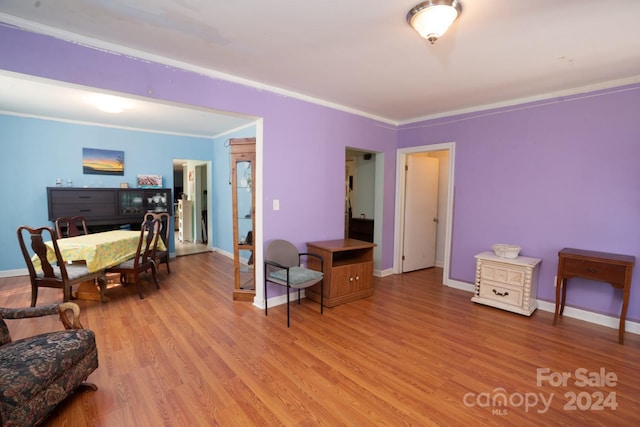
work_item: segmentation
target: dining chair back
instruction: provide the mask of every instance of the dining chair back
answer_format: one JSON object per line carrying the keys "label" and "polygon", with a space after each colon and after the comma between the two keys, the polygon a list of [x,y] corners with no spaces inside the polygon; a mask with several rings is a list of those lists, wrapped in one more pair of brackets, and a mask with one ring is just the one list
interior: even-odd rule
{"label": "dining chair back", "polygon": [[[63,290],[63,302],[71,300],[72,285],[100,278],[102,276],[101,272],[89,272],[86,265],[81,263],[68,264],[62,257],[57,241],[57,235],[51,227],[44,227],[34,228],[26,226],[19,226],[17,230],[18,241],[29,272],[32,290],[31,307],[36,305],[39,287],[59,288]],[[34,258],[38,259],[40,268],[36,269]],[[50,262],[48,256],[52,251],[55,257]],[[29,248],[26,246],[29,241]],[[50,241],[50,246],[46,244]]]}
{"label": "dining chair back", "polygon": [[72,217],[60,217],[55,220],[55,228],[58,238],[70,237],[74,237],[79,235],[83,235],[89,234],[88,231],[86,220],[83,216],[74,216]]}
{"label": "dining chair back", "polygon": [[144,295],[140,281],[139,275],[150,270],[157,289],[160,289],[157,274],[157,266],[154,258],[158,243],[160,227],[160,220],[156,219],[152,220],[146,220],[142,222],[140,234],[136,252],[134,257],[118,265],[111,267],[106,270],[107,273],[120,273],[120,282],[124,285],[130,284],[127,275],[132,275],[139,294],[140,299],[144,299]]}
{"label": "dining chair back", "polygon": [[169,262],[169,250],[170,226],[171,216],[166,212],[156,213],[152,212],[148,212],[145,216],[146,221],[147,220],[159,219],[161,227],[159,233],[165,248],[165,250],[156,250],[155,259],[159,269],[159,264],[165,264],[168,273],[171,273]]}

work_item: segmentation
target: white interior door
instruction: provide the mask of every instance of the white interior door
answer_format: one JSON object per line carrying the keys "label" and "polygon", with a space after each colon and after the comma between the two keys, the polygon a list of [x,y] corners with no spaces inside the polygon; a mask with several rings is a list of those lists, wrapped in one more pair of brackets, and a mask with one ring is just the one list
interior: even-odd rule
{"label": "white interior door", "polygon": [[436,240],[438,220],[437,216],[438,198],[438,171],[439,163],[438,159],[419,154],[412,154],[407,156],[405,179],[405,210],[403,240],[403,250],[402,273],[435,266],[436,254]]}

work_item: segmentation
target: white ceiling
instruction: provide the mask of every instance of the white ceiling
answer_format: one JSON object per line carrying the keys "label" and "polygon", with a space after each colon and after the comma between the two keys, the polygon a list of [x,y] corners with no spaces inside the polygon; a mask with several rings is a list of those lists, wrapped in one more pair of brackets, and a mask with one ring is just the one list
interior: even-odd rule
{"label": "white ceiling", "polygon": [[[43,118],[52,118],[81,123],[100,124],[115,127],[202,137],[213,137],[230,130],[242,127],[256,119],[226,113],[222,114],[211,110],[182,106],[175,104],[153,102],[129,96],[123,99],[129,108],[124,112],[118,114],[106,113],[95,108],[95,96],[107,93],[103,91],[98,92],[60,82],[53,82],[49,80],[29,78],[13,73],[0,72],[0,112]],[[50,102],[53,98],[57,102]]]}
{"label": "white ceiling", "polygon": [[[311,99],[396,123],[405,123],[425,118],[627,83],[640,82],[640,0],[463,0],[463,14],[449,32],[433,45],[420,38],[406,23],[406,13],[418,0],[237,0],[0,0],[0,20],[77,41],[124,52],[145,53],[141,56],[225,75],[292,95]],[[8,102],[1,100],[0,108]],[[199,110],[196,115],[208,114]]]}

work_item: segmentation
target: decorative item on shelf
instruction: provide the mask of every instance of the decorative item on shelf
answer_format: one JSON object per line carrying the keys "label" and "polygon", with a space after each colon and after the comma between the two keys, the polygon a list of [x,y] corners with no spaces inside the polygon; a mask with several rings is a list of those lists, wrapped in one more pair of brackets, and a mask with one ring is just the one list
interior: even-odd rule
{"label": "decorative item on shelf", "polygon": [[120,184],[120,188],[128,188],[129,186],[127,182],[121,182]]}
{"label": "decorative item on shelf", "polygon": [[512,259],[516,259],[519,255],[521,248],[520,246],[507,244],[494,244],[492,247],[493,252],[499,257],[503,258]]}
{"label": "decorative item on shelf", "polygon": [[137,175],[138,188],[162,188],[162,175]]}

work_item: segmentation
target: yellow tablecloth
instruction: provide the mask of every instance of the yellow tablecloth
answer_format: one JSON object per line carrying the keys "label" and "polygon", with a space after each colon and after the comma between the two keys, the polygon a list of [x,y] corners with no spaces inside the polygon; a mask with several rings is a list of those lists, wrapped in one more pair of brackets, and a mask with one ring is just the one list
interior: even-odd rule
{"label": "yellow tablecloth", "polygon": [[[89,272],[97,272],[116,265],[134,257],[136,252],[137,246],[140,236],[140,231],[120,230],[110,231],[59,239],[57,241],[62,256],[65,261],[85,261]],[[51,242],[45,242],[51,249],[48,254],[48,258],[51,262],[55,261],[55,256]],[[161,238],[158,241],[158,250],[167,250]],[[34,261],[38,261],[36,256]],[[38,264],[35,268],[39,268]]]}

